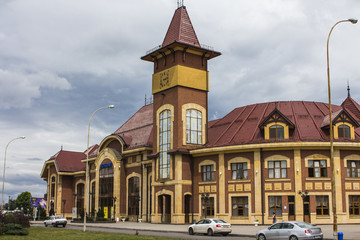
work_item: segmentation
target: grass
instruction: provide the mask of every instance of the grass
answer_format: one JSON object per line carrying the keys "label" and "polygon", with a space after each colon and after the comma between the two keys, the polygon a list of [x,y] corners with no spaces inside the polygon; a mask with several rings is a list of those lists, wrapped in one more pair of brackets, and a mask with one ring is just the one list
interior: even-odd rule
{"label": "grass", "polygon": [[81,240],[95,240],[102,239],[109,240],[114,239],[119,240],[117,239],[136,240],[158,240],[174,239],[170,238],[147,236],[143,236],[129,235],[116,233],[100,232],[90,231],[84,232],[81,230],[74,230],[70,229],[47,227],[49,228],[39,227],[31,227],[27,230],[29,230],[29,235],[24,236],[20,236],[0,235],[0,239],[11,239],[18,240],[16,239],[27,240],[37,240],[42,239],[61,240],[65,239],[68,240],[72,239]]}

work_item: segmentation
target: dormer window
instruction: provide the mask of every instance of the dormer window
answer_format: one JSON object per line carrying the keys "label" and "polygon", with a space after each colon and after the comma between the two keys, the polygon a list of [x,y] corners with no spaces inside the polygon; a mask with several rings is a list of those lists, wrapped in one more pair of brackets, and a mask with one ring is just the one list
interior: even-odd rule
{"label": "dormer window", "polygon": [[271,139],[284,139],[284,127],[280,125],[273,125],[269,128],[270,138]]}
{"label": "dormer window", "polygon": [[344,124],[343,124],[339,126],[338,127],[338,136],[339,138],[343,138],[350,139],[351,138],[350,131],[350,127]]}

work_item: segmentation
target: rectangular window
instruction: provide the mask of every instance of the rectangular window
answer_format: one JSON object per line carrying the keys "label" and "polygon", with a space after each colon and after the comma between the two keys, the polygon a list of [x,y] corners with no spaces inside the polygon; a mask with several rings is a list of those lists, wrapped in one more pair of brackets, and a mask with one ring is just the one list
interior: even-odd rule
{"label": "rectangular window", "polygon": [[324,215],[329,215],[329,197],[327,196],[316,196],[316,214],[321,216]]}
{"label": "rectangular window", "polygon": [[269,196],[268,201],[269,199],[269,216],[271,216],[275,213],[277,216],[281,216],[282,214],[282,197],[280,196]]}
{"label": "rectangular window", "polygon": [[214,213],[214,198],[212,197],[208,197],[206,198],[202,198],[202,212],[203,216],[205,216],[205,212],[206,210],[206,215],[207,217],[216,215]]}
{"label": "rectangular window", "polygon": [[232,197],[232,215],[235,216],[248,216],[248,197]]}
{"label": "rectangular window", "polygon": [[159,160],[159,175],[161,179],[168,178],[169,178],[170,172],[170,156],[167,152],[171,147],[171,111],[169,110],[164,110],[164,111],[160,113],[159,130],[159,153],[160,151]]}
{"label": "rectangular window", "polygon": [[205,166],[201,166],[202,180],[203,182],[210,181],[214,181],[214,165],[203,165]]}
{"label": "rectangular window", "polygon": [[311,177],[317,177],[315,178],[323,177],[327,177],[327,164],[326,160],[309,160],[308,163],[308,176]]}
{"label": "rectangular window", "polygon": [[359,178],[360,176],[360,161],[347,161],[347,177]]}
{"label": "rectangular window", "polygon": [[248,174],[247,163],[232,163],[231,166],[232,174],[232,178],[233,180],[240,179],[248,179]]}
{"label": "rectangular window", "polygon": [[268,164],[269,174],[269,178],[286,178],[287,176],[287,161],[269,161]]}
{"label": "rectangular window", "polygon": [[186,143],[191,144],[202,144],[202,113],[199,111],[195,109],[190,109],[186,110]]}
{"label": "rectangular window", "polygon": [[351,215],[355,215],[359,216],[360,214],[360,196],[358,195],[352,195],[350,196],[349,197],[349,214]]}

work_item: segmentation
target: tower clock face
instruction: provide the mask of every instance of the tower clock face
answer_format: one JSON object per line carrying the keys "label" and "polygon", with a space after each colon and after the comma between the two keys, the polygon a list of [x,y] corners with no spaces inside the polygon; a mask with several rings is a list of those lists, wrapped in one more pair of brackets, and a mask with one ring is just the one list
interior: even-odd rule
{"label": "tower clock face", "polygon": [[170,80],[171,82],[171,80],[169,76],[169,70],[167,70],[165,71],[160,73],[159,83],[159,87],[160,89],[164,89],[170,87],[171,83]]}

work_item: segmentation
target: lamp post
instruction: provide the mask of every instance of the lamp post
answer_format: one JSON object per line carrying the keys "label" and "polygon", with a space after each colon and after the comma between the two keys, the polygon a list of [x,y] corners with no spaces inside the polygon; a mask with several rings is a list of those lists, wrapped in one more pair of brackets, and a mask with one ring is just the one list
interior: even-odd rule
{"label": "lamp post", "polygon": [[207,218],[207,203],[210,199],[209,194],[207,193],[205,194],[200,195],[202,196],[202,199],[204,204],[204,208],[205,218]]}
{"label": "lamp post", "polygon": [[25,139],[25,136],[20,136],[22,137],[18,137],[13,139],[9,142],[8,143],[6,146],[5,151],[4,163],[3,176],[2,193],[2,200],[1,208],[3,211],[4,207],[4,193],[5,177],[6,161],[6,159],[7,149],[10,143],[16,140],[21,139]]}
{"label": "lamp post", "polygon": [[[303,201],[303,204],[304,206],[304,202],[306,198],[308,195],[308,191],[307,190],[304,192],[303,192],[299,190],[298,194],[300,195]],[[305,209],[302,211],[304,211],[303,214],[303,220],[305,223]]]}
{"label": "lamp post", "polygon": [[[112,105],[109,105],[109,106],[98,108],[98,109],[94,111],[89,120],[88,129],[87,143],[86,162],[86,172],[85,185],[85,189],[87,189],[86,186],[88,186],[89,192],[90,193],[90,182],[89,184],[90,178],[89,159],[89,147],[90,129],[90,125],[92,117],[96,114],[95,113],[101,110],[109,108],[112,109],[116,106]],[[90,194],[89,195],[89,199],[87,202],[85,197],[84,216],[84,225],[83,230],[85,233],[86,229],[86,219],[88,207],[90,199]]]}
{"label": "lamp post", "polygon": [[328,93],[329,109],[329,113],[330,135],[330,162],[332,170],[332,195],[333,223],[333,236],[335,240],[337,237],[337,223],[336,202],[336,191],[335,186],[336,188],[335,175],[336,174],[335,167],[334,157],[333,136],[333,129],[332,118],[331,101],[331,97],[330,78],[329,57],[329,40],[332,32],[336,25],[343,22],[349,22],[353,24],[356,24],[358,20],[353,18],[350,18],[350,19],[338,21],[338,22],[334,24],[329,33],[327,40],[327,67],[328,89]]}

